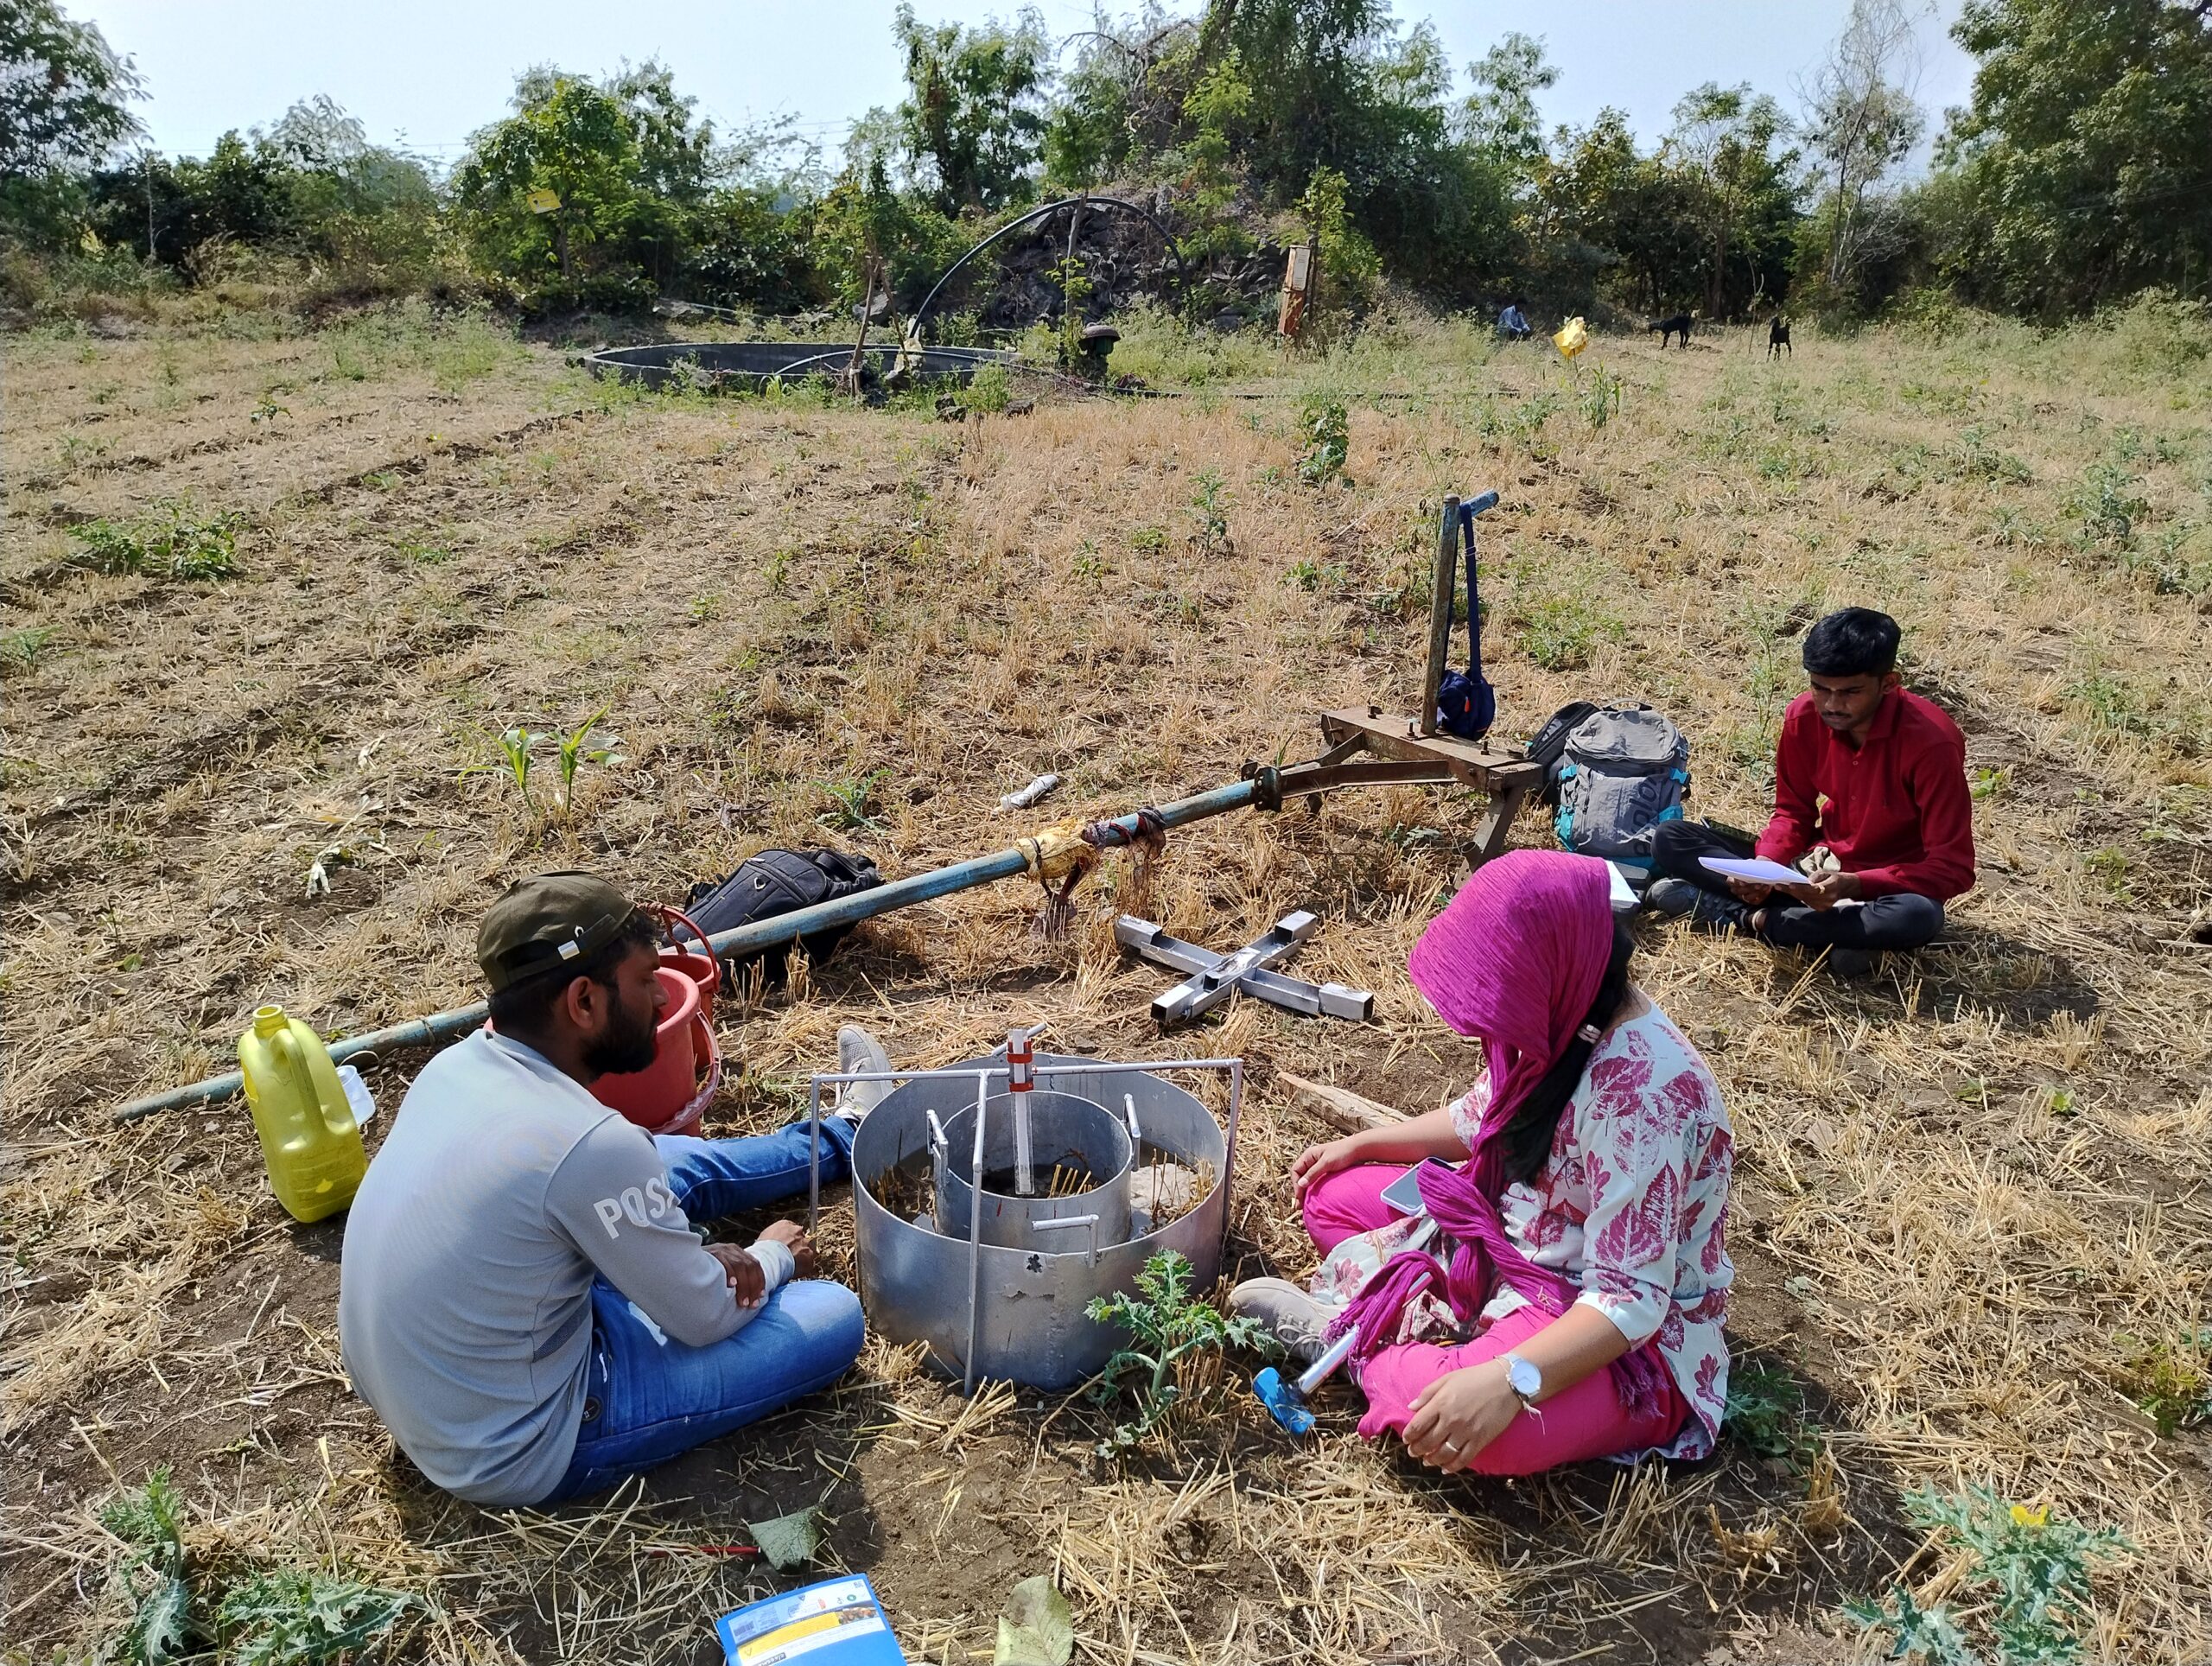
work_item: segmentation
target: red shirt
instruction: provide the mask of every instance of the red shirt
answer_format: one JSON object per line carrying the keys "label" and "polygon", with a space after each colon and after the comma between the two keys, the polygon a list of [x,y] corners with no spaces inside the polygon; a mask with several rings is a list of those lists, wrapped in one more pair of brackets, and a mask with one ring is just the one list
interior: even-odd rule
{"label": "red shirt", "polygon": [[1924,698],[1899,689],[1883,700],[1862,746],[1855,749],[1820,720],[1808,692],[1791,703],[1784,719],[1777,752],[1775,816],[1756,843],[1758,856],[1792,863],[1818,843],[1829,847],[1845,871],[1857,874],[1865,897],[1912,892],[1944,902],[1972,888],[1975,874],[1970,796],[1965,774],[1963,735],[1946,713]]}

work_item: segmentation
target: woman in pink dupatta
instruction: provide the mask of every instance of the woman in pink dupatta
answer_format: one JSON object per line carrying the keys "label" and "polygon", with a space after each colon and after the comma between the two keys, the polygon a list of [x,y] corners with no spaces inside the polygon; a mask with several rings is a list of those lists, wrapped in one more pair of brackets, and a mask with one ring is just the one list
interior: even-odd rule
{"label": "woman in pink dupatta", "polygon": [[[1724,1248],[1732,1147],[1715,1081],[1691,1045],[1628,976],[1630,942],[1611,915],[1605,864],[1562,852],[1515,851],[1482,867],[1425,932],[1408,961],[1409,978],[1450,1027],[1482,1043],[1488,1069],[1469,1093],[1446,1109],[1308,1148],[1292,1170],[1308,1230],[1325,1257],[1311,1294],[1276,1279],[1249,1281],[1231,1295],[1234,1308],[1262,1318],[1293,1351],[1309,1358],[1346,1327],[1358,1334],[1350,1369],[1369,1402],[1358,1432],[1370,1440],[1395,1431],[1416,1459],[1444,1471],[1522,1475],[1590,1459],[1709,1453],[1726,1402],[1727,1353],[1722,1331],[1732,1270]],[[1380,1194],[1409,1167],[1435,1156],[1460,1166],[1422,1167],[1418,1191],[1440,1236],[1408,1247],[1419,1223],[1398,1216]]]}

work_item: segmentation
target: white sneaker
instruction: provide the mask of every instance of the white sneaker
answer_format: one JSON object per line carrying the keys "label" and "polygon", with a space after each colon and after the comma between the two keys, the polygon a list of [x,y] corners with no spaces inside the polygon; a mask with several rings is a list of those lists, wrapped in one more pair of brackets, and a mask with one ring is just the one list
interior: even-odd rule
{"label": "white sneaker", "polygon": [[[838,1033],[838,1070],[840,1073],[888,1071],[891,1067],[887,1051],[873,1033],[856,1025],[841,1026]],[[897,1085],[888,1082],[857,1082],[842,1084],[832,1114],[847,1117],[856,1125]]]}

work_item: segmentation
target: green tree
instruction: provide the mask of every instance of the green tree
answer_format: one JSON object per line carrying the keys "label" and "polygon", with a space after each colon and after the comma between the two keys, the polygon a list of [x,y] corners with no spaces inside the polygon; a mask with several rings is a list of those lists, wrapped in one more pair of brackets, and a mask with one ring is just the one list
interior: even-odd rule
{"label": "green tree", "polygon": [[1690,175],[1658,158],[1640,154],[1624,112],[1607,106],[1585,130],[1560,129],[1540,171],[1534,255],[1537,274],[1560,308],[1581,307],[1608,293],[1625,305],[1656,312],[1683,304],[1700,291],[1705,245]]}
{"label": "green tree", "polygon": [[578,247],[618,239],[628,230],[639,198],[640,149],[629,111],[620,99],[582,79],[542,67],[527,73],[518,81],[514,115],[476,134],[454,181],[454,198],[475,231],[480,246],[500,268],[525,274],[551,264],[564,280],[576,276]]}
{"label": "green tree", "polygon": [[911,4],[901,3],[895,15],[893,33],[904,59],[909,95],[895,112],[907,155],[939,209],[949,214],[979,209],[990,213],[1033,194],[1033,173],[1047,125],[1044,108],[1052,57],[1040,15],[1033,8],[1024,10],[1011,28],[992,19],[978,29],[919,23]]}
{"label": "green tree", "polygon": [[1537,166],[1546,155],[1545,137],[1535,96],[1557,84],[1559,71],[1546,60],[1542,41],[1513,31],[1468,68],[1473,90],[1465,102],[1464,116],[1468,138],[1477,151],[1503,169],[1520,188],[1532,184]]}
{"label": "green tree", "polygon": [[1815,73],[1809,92],[1806,138],[1817,162],[1821,194],[1825,255],[1823,276],[1831,292],[1844,294],[1871,251],[1870,240],[1886,219],[1868,200],[1909,154],[1925,125],[1910,84],[1917,67],[1913,17],[1901,0],[1853,0],[1844,28]]}
{"label": "green tree", "polygon": [[1970,105],[1955,116],[1940,155],[1961,177],[1972,220],[1954,229],[1948,270],[1968,296],[2048,316],[2106,303],[2153,283],[2201,296],[2212,280],[2212,7],[2170,0],[2110,0],[2089,8],[2065,0],[1967,0],[1953,36],[1980,60]]}
{"label": "green tree", "polygon": [[368,143],[362,125],[327,96],[296,102],[266,134],[256,133],[287,165],[291,226],[303,251],[351,267],[387,268],[397,283],[425,276],[438,259],[442,200],[429,170],[420,159],[394,149]]}
{"label": "green tree", "polygon": [[1716,320],[1729,315],[1762,293],[1777,290],[1786,283],[1792,232],[1800,214],[1793,177],[1800,154],[1787,144],[1791,125],[1774,99],[1744,85],[1725,89],[1708,82],[1684,97],[1675,107],[1675,126],[1665,147],[1690,188],[1690,200],[1703,238],[1703,303],[1707,317]]}
{"label": "green tree", "polygon": [[0,227],[49,245],[73,237],[86,176],[143,130],[128,105],[143,92],[130,58],[116,54],[95,24],[71,20],[53,0],[7,0],[0,8]]}
{"label": "green tree", "polygon": [[122,168],[94,173],[87,183],[87,223],[103,242],[138,249],[146,258],[187,269],[220,245],[277,245],[292,243],[296,231],[291,167],[277,150],[260,136],[242,136],[235,130],[224,134],[206,159],[168,159],[151,152]]}

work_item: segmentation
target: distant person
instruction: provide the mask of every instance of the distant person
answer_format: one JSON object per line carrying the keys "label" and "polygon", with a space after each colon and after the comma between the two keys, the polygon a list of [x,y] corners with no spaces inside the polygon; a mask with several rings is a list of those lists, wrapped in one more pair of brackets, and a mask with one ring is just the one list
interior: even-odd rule
{"label": "distant person", "polygon": [[[861,1308],[850,1289],[814,1278],[817,1254],[797,1224],[774,1222],[750,1248],[702,1243],[690,1219],[728,1215],[804,1191],[810,1173],[807,1124],[759,1137],[716,1140],[649,1135],[587,1091],[597,1077],[650,1065],[662,1007],[655,921],[602,879],[573,871],[520,881],[486,912],[476,940],[493,1022],[428,1063],[406,1095],[353,1204],[344,1238],[338,1319],[343,1362],[354,1387],[429,1481],[458,1497],[491,1505],[537,1504],[601,1490],[829,1385],[852,1366],[864,1339]],[[880,1089],[822,1120],[823,1176],[843,1177],[857,1121]],[[842,1065],[887,1069],[881,1049],[863,1031],[840,1033]]]}
{"label": "distant person", "polygon": [[1502,339],[1518,340],[1529,339],[1534,333],[1517,302],[1509,302],[1499,315],[1497,328]]}
{"label": "distant person", "polygon": [[[1937,705],[1904,689],[1895,667],[1901,632],[1890,615],[1854,607],[1827,614],[1808,632],[1802,653],[1811,686],[1786,711],[1777,759],[1775,816],[1754,843],[1679,819],[1658,826],[1647,903],[1707,932],[1745,932],[1777,945],[1828,950],[1831,967],[1853,976],[1870,970],[1875,951],[1914,950],[1933,940],[1943,925],[1945,904],[1973,887],[1975,860],[1962,733]],[[1770,886],[1724,876],[1703,866],[1702,858],[1755,855],[1807,872],[1802,883]]]}

